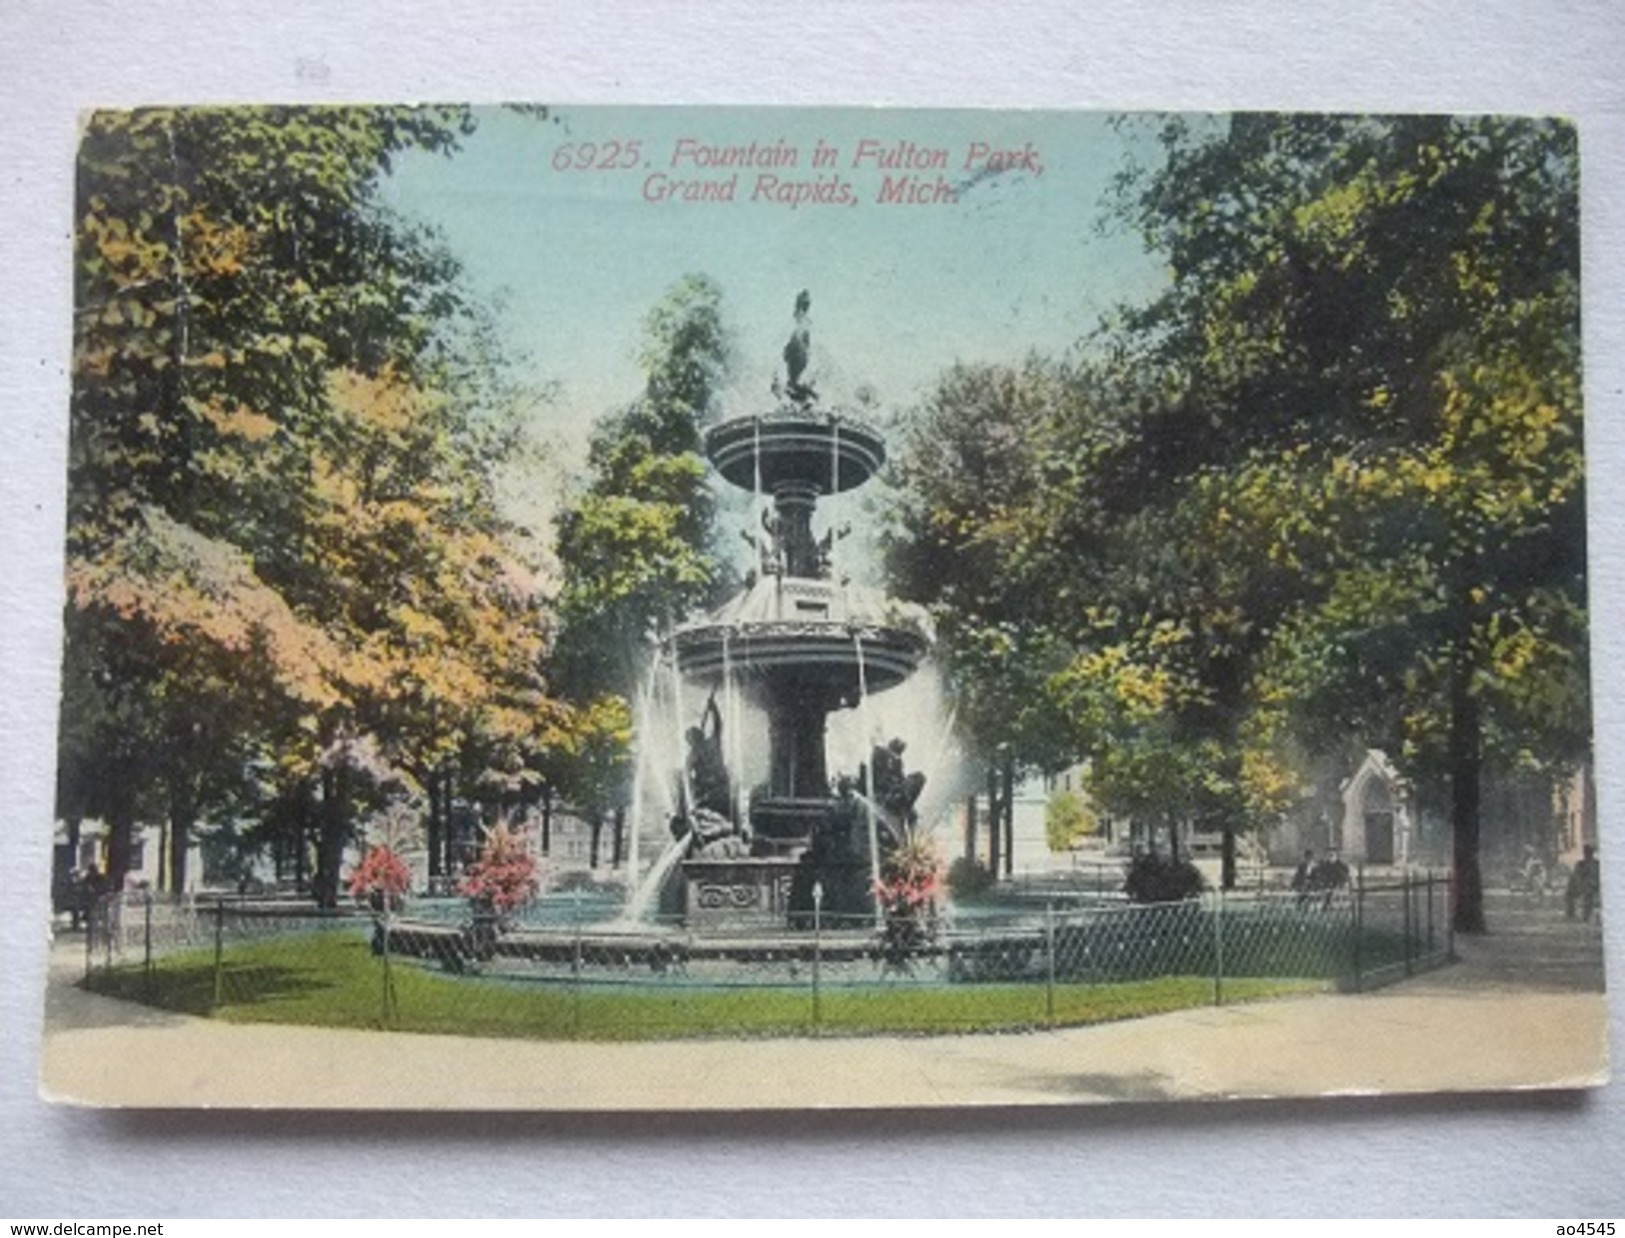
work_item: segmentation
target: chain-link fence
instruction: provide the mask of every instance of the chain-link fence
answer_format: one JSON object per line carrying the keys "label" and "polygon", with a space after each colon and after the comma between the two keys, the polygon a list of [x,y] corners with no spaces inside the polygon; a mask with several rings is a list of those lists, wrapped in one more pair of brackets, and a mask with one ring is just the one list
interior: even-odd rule
{"label": "chain-link fence", "polygon": [[242,899],[186,897],[178,900],[142,891],[100,897],[89,909],[86,936],[86,986],[193,1014],[209,1014],[223,1009],[259,1003],[289,990],[291,976],[301,971],[297,960],[321,954],[317,943],[324,938],[336,942],[353,938],[370,920],[354,909],[327,911],[302,901],[285,900],[260,902]]}
{"label": "chain-link fence", "polygon": [[793,929],[692,932],[676,921],[620,922],[609,907],[552,899],[518,922],[471,914],[465,902],[421,899],[406,910],[321,912],[295,902],[218,899],[163,901],[138,893],[103,899],[92,912],[86,940],[86,984],[94,989],[186,1012],[242,1020],[395,1027],[462,1034],[598,1039],[837,1032],[985,1030],[1068,1025],[1301,991],[1370,988],[1440,964],[1450,957],[1447,879],[1424,873],[1304,895],[1283,891],[1213,893],[1186,902],[1137,905],[1094,895],[901,919],[817,916]]}

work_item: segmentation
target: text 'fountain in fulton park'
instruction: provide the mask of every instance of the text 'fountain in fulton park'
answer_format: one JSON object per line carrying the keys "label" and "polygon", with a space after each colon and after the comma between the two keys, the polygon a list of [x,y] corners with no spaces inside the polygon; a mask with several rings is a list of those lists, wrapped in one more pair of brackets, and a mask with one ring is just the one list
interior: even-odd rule
{"label": "text 'fountain in fulton park'", "polygon": [[[816,896],[825,915],[872,914],[882,858],[909,826],[924,777],[904,774],[900,742],[874,744],[868,763],[851,772],[831,771],[826,749],[830,714],[852,709],[867,738],[875,735],[864,714],[869,697],[901,683],[916,671],[929,647],[927,627],[919,611],[889,602],[877,591],[853,587],[836,567],[843,530],[831,523],[820,533],[819,501],[864,486],[885,462],[885,442],[877,430],[856,417],[823,409],[810,383],[802,382],[808,356],[807,293],[796,303],[796,327],[785,350],[787,381],[773,385],[780,402],[771,412],[725,419],[705,435],[705,453],[724,481],[753,495],[751,527],[745,533],[753,558],[741,592],[715,611],[675,629],[659,654],[677,700],[683,686],[707,700],[697,722],[685,730],[681,774],[663,773],[674,782],[671,843],[644,883],[663,911],[679,914],[690,931],[803,927],[810,923]],[[754,784],[746,791],[746,767],[753,767]],[[765,723],[764,777],[759,752]]]}

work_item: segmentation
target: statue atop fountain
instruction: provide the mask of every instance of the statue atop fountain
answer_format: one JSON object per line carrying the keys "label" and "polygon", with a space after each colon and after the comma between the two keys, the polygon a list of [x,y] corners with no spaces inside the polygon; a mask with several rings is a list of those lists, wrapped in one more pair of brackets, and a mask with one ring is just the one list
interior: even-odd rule
{"label": "statue atop fountain", "polygon": [[[834,579],[833,559],[843,528],[816,529],[819,501],[868,483],[885,461],[885,444],[880,433],[857,417],[824,409],[808,377],[810,296],[804,290],[795,301],[795,326],[784,350],[785,380],[773,383],[781,404],[769,412],[725,420],[706,433],[704,451],[723,479],[772,505],[746,537],[757,558],[744,590],[720,609],[676,630],[667,647],[684,682],[712,689],[704,719],[688,733],[687,793],[672,832],[694,839],[682,867],[686,919],[691,927],[783,926],[804,920],[814,884],[825,890],[824,907],[832,913],[862,914],[873,908],[872,879],[878,873],[881,832],[891,837],[910,823],[924,776],[903,773],[900,741],[877,750],[861,779],[832,782],[826,756],[827,719],[836,710],[860,708],[866,698],[901,683],[915,671],[929,649],[925,625],[882,597]],[[744,806],[738,803],[725,764],[718,691],[744,703],[766,720],[767,775]]]}
{"label": "statue atop fountain", "polygon": [[783,352],[788,381],[784,391],[794,405],[806,407],[816,402],[816,392],[812,386],[801,381],[810,360],[810,326],[808,320],[810,308],[810,294],[805,289],[798,295],[794,309],[795,326]]}

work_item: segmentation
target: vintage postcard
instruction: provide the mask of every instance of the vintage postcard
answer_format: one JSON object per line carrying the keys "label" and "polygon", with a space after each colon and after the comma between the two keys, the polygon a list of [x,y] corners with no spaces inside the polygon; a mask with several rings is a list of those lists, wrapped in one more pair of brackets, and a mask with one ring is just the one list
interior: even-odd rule
{"label": "vintage postcard", "polygon": [[1089,113],[955,110],[349,105],[134,108],[86,113],[77,149],[64,649],[43,1092],[66,1103],[148,1107],[687,1109],[1023,1104],[1596,1086],[1608,1078],[1600,858],[1591,740],[1581,381],[1579,143],[1571,123],[1528,116]]}

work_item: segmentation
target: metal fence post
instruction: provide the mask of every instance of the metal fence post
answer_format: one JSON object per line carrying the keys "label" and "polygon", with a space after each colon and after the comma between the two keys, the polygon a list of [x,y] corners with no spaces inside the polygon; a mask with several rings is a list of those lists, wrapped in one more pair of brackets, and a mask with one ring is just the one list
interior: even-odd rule
{"label": "metal fence post", "polygon": [[1353,952],[1353,974],[1354,988],[1357,993],[1363,991],[1363,916],[1365,891],[1363,862],[1357,867],[1352,910]]}
{"label": "metal fence post", "polygon": [[1214,1006],[1223,1005],[1223,980],[1224,964],[1223,941],[1224,891],[1222,886],[1216,893],[1213,907],[1214,963]]}
{"label": "metal fence post", "polygon": [[572,963],[572,1037],[579,1038],[581,1021],[581,989],[583,961],[583,947],[581,917],[581,891],[578,886],[574,894],[574,933]]}
{"label": "metal fence post", "polygon": [[815,1034],[821,1027],[821,907],[823,899],[823,888],[821,882],[815,881],[812,888],[813,914],[812,1005],[812,1021]]}
{"label": "metal fence post", "polygon": [[1447,957],[1452,961],[1456,961],[1455,940],[1455,926],[1454,913],[1456,897],[1456,878],[1454,870],[1448,870],[1445,877],[1445,905],[1447,944]]}
{"label": "metal fence post", "polygon": [[153,945],[152,935],[153,923],[153,896],[151,891],[144,891],[143,921],[143,984],[149,1001],[152,997],[154,982]]}
{"label": "metal fence post", "polygon": [[1427,940],[1426,948],[1430,963],[1435,950],[1434,885],[1435,875],[1431,868],[1427,871],[1426,886]]}
{"label": "metal fence post", "polygon": [[1424,884],[1421,880],[1413,877],[1409,894],[1411,919],[1413,935],[1413,963],[1416,971],[1425,970],[1425,930],[1423,918],[1424,913],[1422,891]]}
{"label": "metal fence post", "polygon": [[1414,975],[1413,946],[1414,923],[1412,901],[1413,884],[1408,874],[1401,882],[1401,896],[1403,901],[1402,914],[1402,945],[1405,976]]}
{"label": "metal fence post", "polygon": [[1045,931],[1047,968],[1046,987],[1046,1021],[1052,1027],[1055,1022],[1056,937],[1055,926],[1055,913],[1053,901],[1046,901]]}
{"label": "metal fence post", "polygon": [[393,981],[390,952],[392,924],[391,895],[386,892],[384,896],[384,909],[382,914],[381,941],[382,980],[383,986],[383,1018],[386,1027],[394,1026],[398,1019],[398,1009]]}
{"label": "metal fence post", "polygon": [[223,993],[223,946],[224,898],[217,897],[215,905],[213,991],[211,1010],[218,1010],[222,1003]]}

